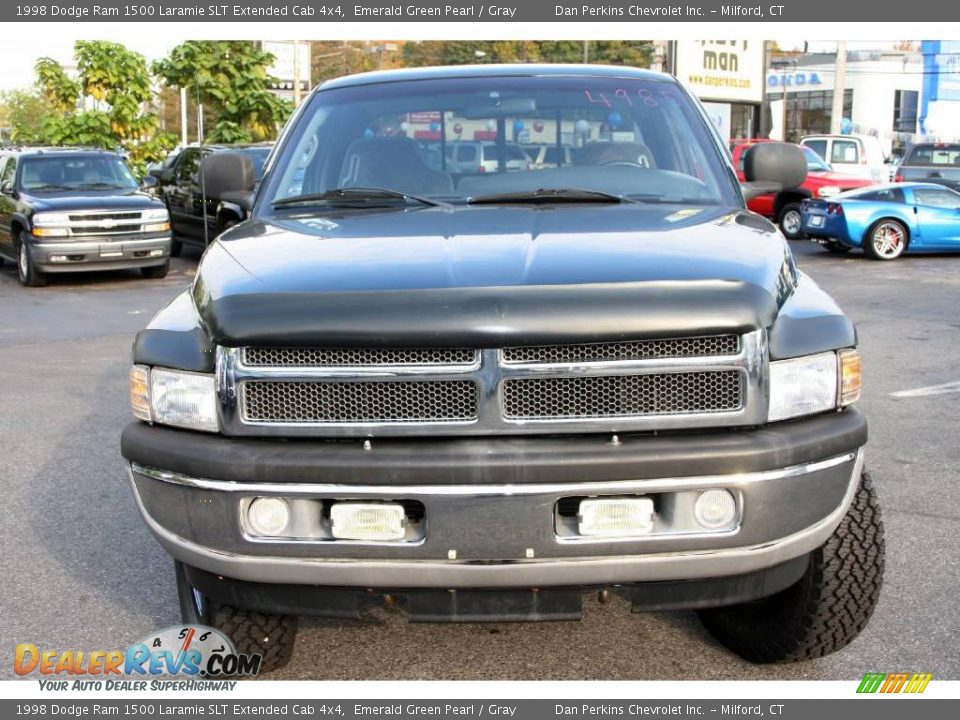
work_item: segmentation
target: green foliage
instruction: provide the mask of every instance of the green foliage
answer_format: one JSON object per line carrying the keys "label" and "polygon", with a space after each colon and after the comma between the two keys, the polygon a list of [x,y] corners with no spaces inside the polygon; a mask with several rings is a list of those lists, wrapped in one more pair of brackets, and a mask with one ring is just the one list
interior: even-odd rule
{"label": "green foliage", "polygon": [[268,90],[272,80],[266,71],[274,59],[272,55],[259,49],[255,43],[246,41],[187,41],[175,47],[168,57],[153,63],[153,71],[169,85],[186,88],[193,98],[198,94],[205,107],[209,107],[216,119],[205,138],[212,142],[246,142],[273,139],[292,110],[292,105],[276,96]]}
{"label": "green foliage", "polygon": [[[485,63],[520,63],[533,62],[556,63],[582,63],[584,58],[584,41],[425,41],[405,43],[401,52],[405,66],[450,65]],[[587,41],[587,57],[589,63],[649,67],[653,56],[653,44],[648,41]]]}
{"label": "green foliage", "polygon": [[119,43],[103,41],[78,41],[74,47],[78,79],[70,78],[57,62],[49,58],[42,58],[36,63],[37,85],[42,99],[51,110],[29,128],[16,130],[30,136],[22,141],[55,145],[86,145],[126,151],[134,172],[142,176],[148,163],[162,159],[176,144],[176,137],[158,132],[158,117],[149,107],[154,98],[149,71],[144,57]]}
{"label": "green foliage", "polygon": [[43,127],[48,118],[57,114],[57,110],[50,105],[36,90],[12,90],[0,94],[0,127],[6,128],[8,134],[5,139],[18,144],[35,144],[43,142]]}
{"label": "green foliage", "polygon": [[59,112],[69,112],[75,110],[80,97],[81,87],[80,83],[70,78],[56,61],[50,58],[45,57],[39,59],[35,65],[35,71],[37,75],[36,83],[42,95],[48,104]]}

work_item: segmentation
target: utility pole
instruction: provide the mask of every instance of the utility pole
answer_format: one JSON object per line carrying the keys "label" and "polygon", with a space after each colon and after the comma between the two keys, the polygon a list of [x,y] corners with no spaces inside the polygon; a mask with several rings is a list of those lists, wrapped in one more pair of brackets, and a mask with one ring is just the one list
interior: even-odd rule
{"label": "utility pole", "polygon": [[300,69],[299,47],[300,47],[298,40],[293,40],[293,63],[294,85],[293,89],[294,107],[300,106],[301,98]]}
{"label": "utility pole", "polygon": [[181,128],[181,145],[185,147],[188,143],[188,125],[187,94],[187,89],[181,86],[180,91]]}
{"label": "utility pole", "polygon": [[841,131],[844,105],[846,65],[846,41],[839,41],[837,44],[833,95],[831,112],[830,129],[831,134],[839,134]]}

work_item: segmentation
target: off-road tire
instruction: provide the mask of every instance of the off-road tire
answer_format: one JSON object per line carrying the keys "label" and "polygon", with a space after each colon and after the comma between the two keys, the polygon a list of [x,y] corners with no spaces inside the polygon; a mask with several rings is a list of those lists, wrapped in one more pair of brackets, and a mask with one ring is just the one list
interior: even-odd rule
{"label": "off-road tire", "polygon": [[880,593],[884,568],[884,530],[879,506],[870,476],[864,472],[850,508],[840,524],[825,544],[810,554],[810,565],[803,577],[794,585],[768,598],[740,605],[699,611],[701,620],[709,632],[722,644],[746,660],[756,663],[783,663],[819,658],[845,647],[863,630],[872,615]]}
{"label": "off-road tire", "polygon": [[141,272],[144,277],[148,279],[160,279],[167,276],[169,269],[169,260],[163,264],[155,266],[141,268]]}
{"label": "off-road tire", "polygon": [[204,597],[202,613],[198,611],[191,597],[193,592],[181,563],[176,562],[175,567],[182,622],[204,625],[220,630],[232,640],[239,654],[261,654],[260,674],[275,670],[287,665],[292,656],[299,620],[297,616],[264,613],[247,610],[209,601]]}

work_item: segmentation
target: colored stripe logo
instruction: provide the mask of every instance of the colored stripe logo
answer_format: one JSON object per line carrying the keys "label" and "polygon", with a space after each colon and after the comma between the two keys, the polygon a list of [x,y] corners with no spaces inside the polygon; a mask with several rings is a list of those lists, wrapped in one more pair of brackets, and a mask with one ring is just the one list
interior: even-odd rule
{"label": "colored stripe logo", "polygon": [[897,693],[905,693],[916,694],[923,693],[932,678],[932,673],[913,673],[902,672],[898,673],[866,673],[856,691],[858,693],[872,694],[877,692],[886,694]]}

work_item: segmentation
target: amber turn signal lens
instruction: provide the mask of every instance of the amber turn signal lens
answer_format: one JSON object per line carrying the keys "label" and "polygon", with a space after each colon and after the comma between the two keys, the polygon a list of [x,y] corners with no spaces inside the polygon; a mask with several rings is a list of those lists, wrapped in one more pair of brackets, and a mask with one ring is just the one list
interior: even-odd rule
{"label": "amber turn signal lens", "polygon": [[145,366],[139,365],[135,365],[131,368],[129,377],[130,389],[130,399],[133,415],[139,419],[149,422],[152,422],[152,416],[149,398],[149,369]]}
{"label": "amber turn signal lens", "polygon": [[840,382],[839,403],[841,407],[849,405],[858,401],[861,395],[861,361],[859,352],[855,349],[845,349],[838,353],[840,365]]}

